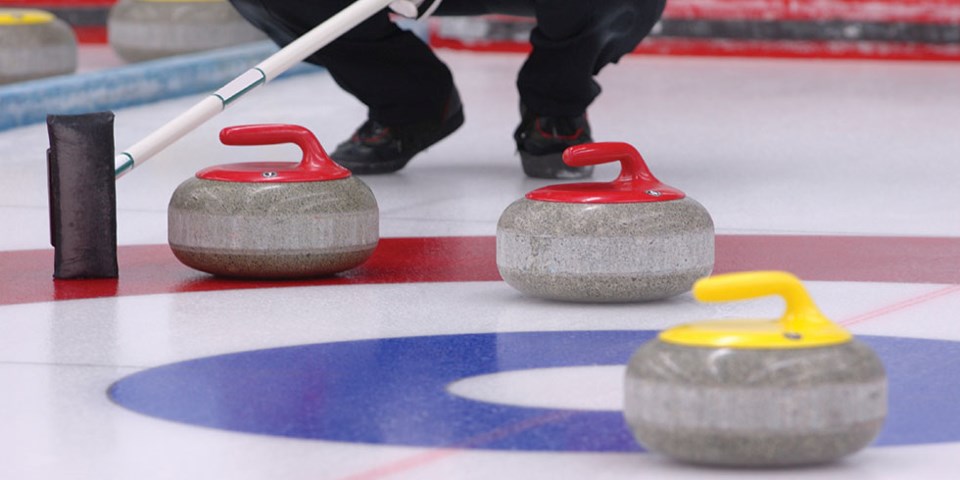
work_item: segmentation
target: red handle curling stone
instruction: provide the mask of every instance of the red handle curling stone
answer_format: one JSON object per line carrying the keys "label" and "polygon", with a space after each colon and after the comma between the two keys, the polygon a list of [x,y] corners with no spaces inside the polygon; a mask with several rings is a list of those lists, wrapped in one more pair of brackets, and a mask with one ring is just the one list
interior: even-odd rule
{"label": "red handle curling stone", "polygon": [[330,275],[355,267],[370,257],[379,240],[379,209],[372,191],[358,178],[331,160],[313,134],[299,125],[249,125],[225,128],[219,135],[224,145],[253,146],[293,143],[303,152],[299,162],[255,162],[221,165],[205,169],[183,182],[174,193],[168,208],[168,241],[174,254],[187,266],[216,275],[241,278],[288,279]]}

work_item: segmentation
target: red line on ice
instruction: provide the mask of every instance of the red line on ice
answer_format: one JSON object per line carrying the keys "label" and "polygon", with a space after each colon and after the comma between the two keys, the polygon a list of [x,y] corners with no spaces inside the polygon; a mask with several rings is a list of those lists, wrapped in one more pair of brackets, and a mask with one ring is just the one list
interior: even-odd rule
{"label": "red line on ice", "polygon": [[[195,271],[178,263],[167,245],[123,246],[119,248],[120,279],[53,280],[53,249],[0,252],[0,305],[118,296],[275,287],[440,282],[499,281],[495,258],[495,237],[470,237],[384,238],[369,261],[355,269],[333,277],[293,281],[263,281],[223,279]],[[716,241],[716,273],[757,270],[785,270],[811,281],[843,281],[960,284],[960,238],[906,237],[751,235],[718,235]]]}

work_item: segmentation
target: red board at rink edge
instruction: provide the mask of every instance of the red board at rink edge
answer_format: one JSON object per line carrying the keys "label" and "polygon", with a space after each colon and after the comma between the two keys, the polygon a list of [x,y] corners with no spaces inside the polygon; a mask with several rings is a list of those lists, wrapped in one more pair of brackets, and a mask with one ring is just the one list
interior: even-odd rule
{"label": "red board at rink edge", "polygon": [[79,43],[108,43],[108,33],[106,27],[84,27],[74,26],[73,29]]}
{"label": "red board at rink edge", "polygon": [[[424,237],[420,238],[383,238],[369,261],[357,268],[332,277],[293,281],[260,281],[217,278],[188,268],[177,261],[167,245],[121,246],[119,250],[120,279],[53,280],[53,249],[0,252],[0,305],[133,295],[277,287],[442,282],[501,281],[496,265],[496,243],[494,237]],[[716,261],[714,273],[761,270],[786,270],[807,281],[838,281],[960,284],[960,238],[924,237],[784,236],[721,235],[716,237]]]}
{"label": "red board at rink edge", "polygon": [[756,20],[769,21],[784,20],[805,21],[828,20],[844,20],[870,22],[939,23],[957,23],[960,19],[960,1],[956,0],[668,0],[663,17],[673,19]]}
{"label": "red board at rink edge", "polygon": [[[868,59],[901,60],[946,61],[960,60],[960,44],[931,44],[880,42],[802,41],[705,39],[659,38],[647,38],[631,53],[644,54],[693,56],[799,58]],[[495,52],[529,52],[531,47],[527,43],[504,41],[482,41],[468,42],[457,39],[443,37],[433,34],[429,43],[436,47],[463,50]]]}
{"label": "red board at rink edge", "polygon": [[0,0],[0,7],[5,8],[24,8],[47,9],[54,10],[60,8],[85,7],[112,7],[118,0]]}
{"label": "red board at rink edge", "polygon": [[[676,20],[747,21],[833,21],[930,24],[955,24],[960,22],[960,0],[668,0],[662,16],[666,19]],[[526,19],[503,15],[490,15],[500,21],[531,21]]]}
{"label": "red board at rink edge", "polygon": [[[665,18],[690,19],[706,19],[775,20],[849,20],[885,22],[932,23],[955,23],[960,21],[960,1],[956,0],[668,0],[664,14]],[[115,4],[117,0],[0,0],[0,7],[58,8],[81,7],[108,7]]]}

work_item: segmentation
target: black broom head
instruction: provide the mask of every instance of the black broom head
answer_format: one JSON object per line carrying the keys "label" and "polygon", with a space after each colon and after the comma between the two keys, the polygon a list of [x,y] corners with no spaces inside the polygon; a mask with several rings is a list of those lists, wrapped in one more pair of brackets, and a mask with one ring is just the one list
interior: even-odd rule
{"label": "black broom head", "polygon": [[60,279],[93,278],[114,278],[118,276],[115,176],[114,169],[114,142],[113,127],[114,115],[111,111],[77,115],[50,115],[47,120],[50,145],[47,155],[51,242],[55,250],[54,277]]}

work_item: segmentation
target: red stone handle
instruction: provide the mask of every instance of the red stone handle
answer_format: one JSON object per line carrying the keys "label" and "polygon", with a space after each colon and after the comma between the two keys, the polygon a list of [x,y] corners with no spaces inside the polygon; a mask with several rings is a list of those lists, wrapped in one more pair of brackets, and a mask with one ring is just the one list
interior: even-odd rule
{"label": "red stone handle", "polygon": [[312,132],[305,127],[287,124],[256,124],[227,127],[220,132],[220,140],[224,145],[239,146],[254,146],[292,143],[297,145],[304,154],[297,169],[308,171],[332,170],[336,171],[344,169],[330,158]]}
{"label": "red stone handle", "polygon": [[622,142],[598,142],[572,146],[563,151],[563,161],[568,165],[575,167],[581,167],[609,163],[617,161],[621,162],[621,173],[613,182],[625,182],[630,184],[630,188],[640,191],[662,187],[662,183],[652,174],[641,155],[632,145]]}

